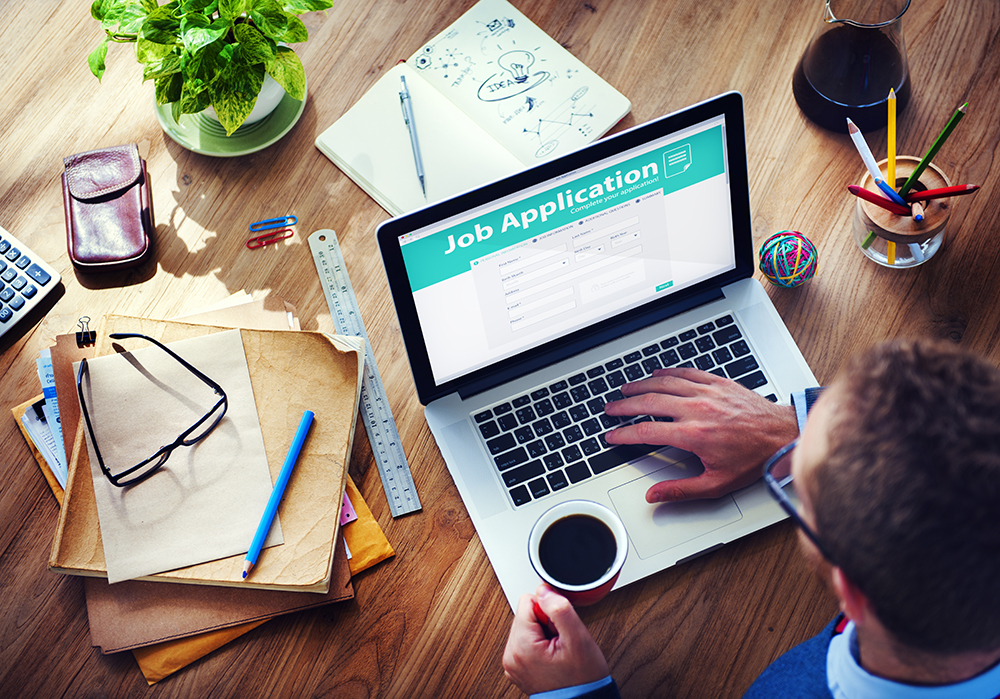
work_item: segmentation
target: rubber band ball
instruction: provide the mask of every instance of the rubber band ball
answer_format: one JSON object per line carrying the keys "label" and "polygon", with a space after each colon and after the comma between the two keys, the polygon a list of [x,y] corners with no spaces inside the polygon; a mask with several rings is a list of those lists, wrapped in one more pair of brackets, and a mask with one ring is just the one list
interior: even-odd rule
{"label": "rubber band ball", "polygon": [[780,287],[791,288],[800,285],[815,275],[818,263],[818,253],[812,242],[799,231],[782,231],[769,237],[761,246],[759,252],[759,269],[770,282]]}

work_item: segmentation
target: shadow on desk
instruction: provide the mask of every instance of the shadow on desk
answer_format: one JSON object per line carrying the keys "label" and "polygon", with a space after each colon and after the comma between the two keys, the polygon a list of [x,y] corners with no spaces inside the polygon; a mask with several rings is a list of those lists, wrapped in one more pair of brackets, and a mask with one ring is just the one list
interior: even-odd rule
{"label": "shadow on desk", "polygon": [[[155,259],[159,270],[184,283],[185,294],[217,293],[217,282],[222,282],[230,294],[244,292],[256,296],[277,295],[299,306],[306,282],[311,288],[318,284],[306,238],[313,230],[345,224],[338,218],[331,221],[327,216],[344,210],[328,206],[337,195],[329,189],[350,182],[313,146],[318,119],[316,101],[310,97],[297,124],[279,141],[259,151],[235,157],[217,157],[186,150],[162,131],[152,149],[173,162],[162,162],[154,198],[157,214]],[[292,237],[250,250],[245,247],[252,234],[247,227],[254,221],[297,215]],[[314,318],[303,318],[305,329],[318,329]]]}

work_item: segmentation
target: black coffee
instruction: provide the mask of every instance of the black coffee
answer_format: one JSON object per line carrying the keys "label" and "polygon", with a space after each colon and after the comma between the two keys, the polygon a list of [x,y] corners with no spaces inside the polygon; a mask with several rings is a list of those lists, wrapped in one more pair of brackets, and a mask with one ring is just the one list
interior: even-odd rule
{"label": "black coffee", "polygon": [[614,533],[604,522],[591,516],[581,514],[564,517],[551,524],[541,537],[539,548],[540,565],[556,580],[567,585],[584,585],[592,583],[608,572],[614,562],[617,550]]}
{"label": "black coffee", "polygon": [[[899,50],[888,37],[878,30],[842,25],[820,36],[809,48],[796,68],[792,81],[793,93],[803,114],[818,125],[839,133],[847,133],[846,117],[850,117],[862,131],[878,130],[886,125],[888,115],[886,103],[890,88],[894,89],[897,101],[897,112],[901,112],[910,98],[909,74]],[[805,65],[811,70],[806,76]]]}

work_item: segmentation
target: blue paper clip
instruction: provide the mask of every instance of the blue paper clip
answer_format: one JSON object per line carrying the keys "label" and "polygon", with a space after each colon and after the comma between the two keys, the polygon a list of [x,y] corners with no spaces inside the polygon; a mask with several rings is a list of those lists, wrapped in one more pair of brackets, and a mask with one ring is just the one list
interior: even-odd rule
{"label": "blue paper clip", "polygon": [[252,232],[274,229],[297,224],[297,217],[292,215],[258,221],[250,224],[248,229]]}
{"label": "blue paper clip", "polygon": [[[292,236],[294,231],[287,228],[280,230],[267,232],[257,236],[252,237],[246,241],[246,247],[252,250],[274,243]],[[278,235],[283,233],[285,235]]]}

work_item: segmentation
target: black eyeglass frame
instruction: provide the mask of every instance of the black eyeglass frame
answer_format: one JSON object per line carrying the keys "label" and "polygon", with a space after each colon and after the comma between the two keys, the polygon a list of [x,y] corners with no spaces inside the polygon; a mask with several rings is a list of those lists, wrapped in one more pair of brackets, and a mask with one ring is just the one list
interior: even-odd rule
{"label": "black eyeglass frame", "polygon": [[[86,358],[82,359],[78,370],[77,387],[81,408],[95,454],[102,472],[114,486],[123,487],[138,483],[146,479],[162,467],[173,451],[180,446],[190,447],[208,436],[219,424],[228,410],[228,399],[225,392],[220,385],[156,339],[137,333],[113,333],[108,336],[113,339],[139,338],[152,343],[164,351],[212,389],[220,398],[210,410],[170,444],[161,447],[150,457],[116,475],[106,466],[100,451],[86,404],[82,387],[83,374],[89,375]],[[215,418],[214,422],[201,434],[195,438],[189,440],[188,436],[200,428],[221,406],[222,410]],[[128,480],[129,475],[148,466],[148,470]],[[158,461],[151,468],[149,464],[154,461]]]}
{"label": "black eyeglass frame", "polygon": [[794,503],[784,491],[784,488],[792,482],[793,478],[790,471],[788,475],[783,478],[776,478],[772,472],[775,466],[795,449],[798,444],[798,438],[780,449],[766,461],[763,467],[763,477],[769,493],[816,547],[827,561],[836,565],[835,560],[828,548],[822,541],[819,536],[804,520],[799,513]]}

